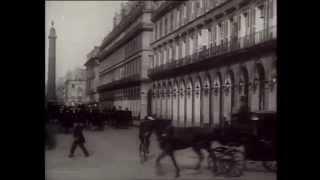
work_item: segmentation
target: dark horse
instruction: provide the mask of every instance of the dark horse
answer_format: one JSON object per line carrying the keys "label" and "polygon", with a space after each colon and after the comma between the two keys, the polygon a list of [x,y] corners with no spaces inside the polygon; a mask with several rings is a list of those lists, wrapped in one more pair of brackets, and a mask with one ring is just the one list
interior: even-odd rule
{"label": "dark horse", "polygon": [[150,138],[153,132],[161,132],[166,129],[166,128],[171,126],[171,120],[157,119],[151,116],[147,116],[144,121],[141,122],[139,128],[139,139],[140,141],[139,150],[142,162],[146,161],[147,159],[147,155],[149,152],[150,142]]}
{"label": "dark horse", "polygon": [[217,132],[214,128],[204,127],[169,127],[161,132],[157,131],[157,135],[160,146],[162,152],[157,158],[156,163],[157,167],[160,167],[160,163],[161,159],[168,155],[169,155],[176,169],[176,177],[180,177],[180,170],[177,164],[174,154],[175,151],[185,149],[191,147],[198,156],[199,157],[199,161],[195,168],[196,169],[200,169],[204,156],[201,150],[204,149],[207,151],[211,159],[215,159],[213,154],[211,150],[211,142],[217,140],[218,140]]}

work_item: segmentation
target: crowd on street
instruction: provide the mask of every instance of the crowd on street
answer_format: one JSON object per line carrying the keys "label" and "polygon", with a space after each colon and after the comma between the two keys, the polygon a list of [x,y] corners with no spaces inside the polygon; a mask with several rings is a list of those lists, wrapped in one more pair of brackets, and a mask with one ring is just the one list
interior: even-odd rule
{"label": "crowd on street", "polygon": [[52,106],[47,108],[46,127],[46,144],[49,148],[54,146],[54,141],[52,129],[52,124],[59,128],[58,129],[64,133],[68,134],[72,133],[75,124],[81,124],[84,129],[88,130],[99,131],[103,131],[106,125],[110,127],[117,128],[128,128],[133,125],[133,121],[132,112],[127,109],[127,108],[123,110],[121,106],[117,107],[113,107],[109,109],[99,109],[97,105],[93,104],[93,105],[64,106]]}

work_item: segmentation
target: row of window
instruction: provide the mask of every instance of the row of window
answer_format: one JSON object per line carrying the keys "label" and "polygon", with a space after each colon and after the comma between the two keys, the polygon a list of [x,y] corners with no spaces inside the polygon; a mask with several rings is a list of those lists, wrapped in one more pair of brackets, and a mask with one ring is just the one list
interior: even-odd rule
{"label": "row of window", "polygon": [[125,57],[128,57],[140,50],[142,49],[142,38],[141,34],[137,36],[128,42],[125,46]]}
{"label": "row of window", "polygon": [[116,99],[123,98],[138,98],[140,95],[140,87],[138,86],[134,87],[133,87],[122,89],[116,90],[105,92],[100,94],[101,99],[106,99],[111,98],[111,97]]}
{"label": "row of window", "polygon": [[[157,40],[171,32],[179,28],[188,22],[193,20],[204,13],[215,7],[220,5],[226,1],[226,0],[219,1],[207,0],[201,0],[197,1],[191,0],[180,5],[180,6],[173,10],[169,12],[162,17],[156,22],[155,21],[154,36],[154,40]],[[272,17],[276,7],[276,0],[266,0],[260,4],[262,5],[261,7],[259,3],[259,6],[256,8],[259,12],[256,14],[261,18],[265,17],[266,13],[266,8],[264,7],[268,6],[269,14],[270,17]],[[245,15],[248,12],[244,12]],[[254,16],[254,12],[252,15]]]}
{"label": "row of window", "polygon": [[114,81],[122,79],[133,75],[140,74],[141,70],[141,58],[138,58],[125,64],[121,66],[121,67],[114,70],[107,74],[109,75],[106,75],[111,77],[111,81]]}
{"label": "row of window", "polygon": [[223,3],[227,1],[228,0],[201,0],[193,1],[195,0],[190,0],[183,3],[170,12],[165,15],[161,18],[155,23],[154,40],[156,40],[160,38],[177,29],[188,22],[193,20],[197,17],[200,16],[211,9],[218,6]]}
{"label": "row of window", "polygon": [[[196,52],[202,51],[203,47],[217,46],[223,43],[242,38],[249,35],[259,33],[268,29],[275,34],[275,30],[274,26],[276,26],[274,19],[272,15],[266,12],[267,4],[261,4],[260,6],[256,6],[253,8],[247,9],[239,14],[223,19],[218,22],[207,25],[183,36],[179,40],[167,43],[154,49],[154,57],[151,64],[151,68],[164,64],[174,59],[178,59],[183,58]],[[274,8],[269,6],[269,10],[270,9]],[[262,37],[256,36],[257,39]],[[269,35],[265,33],[264,36]]]}

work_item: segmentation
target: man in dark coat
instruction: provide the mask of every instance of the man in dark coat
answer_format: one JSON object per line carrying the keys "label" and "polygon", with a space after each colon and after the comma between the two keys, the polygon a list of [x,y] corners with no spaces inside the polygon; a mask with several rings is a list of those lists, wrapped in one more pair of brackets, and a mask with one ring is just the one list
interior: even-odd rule
{"label": "man in dark coat", "polygon": [[74,126],[73,134],[74,140],[71,147],[69,156],[70,158],[74,156],[74,152],[78,145],[81,148],[86,157],[90,156],[89,155],[88,151],[87,150],[84,145],[85,141],[85,140],[82,130],[83,132],[83,127],[82,123],[75,123],[75,128]]}

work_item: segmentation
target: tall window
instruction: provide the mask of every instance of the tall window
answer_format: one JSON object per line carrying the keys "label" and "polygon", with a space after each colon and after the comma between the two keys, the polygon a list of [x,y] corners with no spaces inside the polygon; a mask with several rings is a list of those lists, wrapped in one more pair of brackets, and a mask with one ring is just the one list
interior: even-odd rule
{"label": "tall window", "polygon": [[194,11],[195,5],[195,1],[191,0],[190,2],[189,0],[190,5],[190,9],[191,19],[193,19]]}
{"label": "tall window", "polygon": [[164,45],[163,50],[163,64],[166,64],[167,62],[167,56],[166,52],[166,48]]}
{"label": "tall window", "polygon": [[164,24],[165,28],[164,26],[165,31],[165,35],[167,35],[168,31],[168,26],[167,17],[165,15],[164,19],[165,23],[164,22],[165,26]]}
{"label": "tall window", "polygon": [[190,55],[193,55],[193,45],[194,43],[193,38],[193,34],[190,34],[189,39],[189,51]]}
{"label": "tall window", "polygon": [[221,36],[222,38],[221,34],[222,36],[222,26],[221,22],[217,24],[216,29],[216,45],[220,45],[221,41]]}
{"label": "tall window", "polygon": [[212,45],[213,39],[212,31],[212,27],[210,26],[208,30],[208,48]]}
{"label": "tall window", "polygon": [[184,58],[186,54],[185,51],[186,53],[186,48],[185,44],[186,44],[185,42],[185,38],[182,38],[181,41],[181,57]]}
{"label": "tall window", "polygon": [[158,20],[157,25],[158,23],[157,28],[158,28],[157,33],[157,38],[158,40],[161,36],[160,33],[161,29],[160,24],[160,20]]}
{"label": "tall window", "polygon": [[176,11],[177,12],[176,17],[177,21],[176,19],[176,27],[177,29],[180,25],[180,10],[178,7]]}
{"label": "tall window", "polygon": [[184,25],[186,23],[187,15],[187,6],[185,2],[183,5],[183,17]]}
{"label": "tall window", "polygon": [[179,41],[176,41],[176,46],[175,55],[175,59],[178,60],[179,58]]}
{"label": "tall window", "polygon": [[174,26],[174,14],[173,10],[170,14],[170,31],[173,31],[174,28],[173,24]]}
{"label": "tall window", "polygon": [[160,34],[159,38],[163,37],[162,36],[162,28],[163,30],[162,25],[162,20],[160,18]]}

